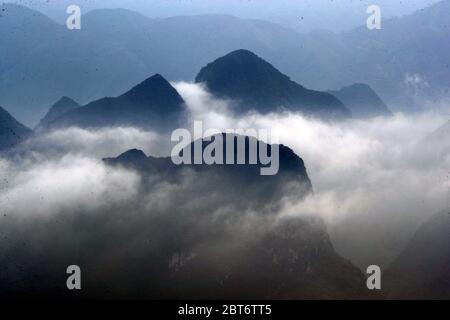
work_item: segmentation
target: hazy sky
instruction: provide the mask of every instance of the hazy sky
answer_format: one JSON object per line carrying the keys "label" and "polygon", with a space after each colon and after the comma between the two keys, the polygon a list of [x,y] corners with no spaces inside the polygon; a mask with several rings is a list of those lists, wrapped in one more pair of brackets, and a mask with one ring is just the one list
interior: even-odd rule
{"label": "hazy sky", "polygon": [[125,8],[140,12],[148,17],[164,17],[176,15],[184,15],[218,13],[229,14],[246,18],[255,18],[268,20],[305,32],[314,29],[329,29],[337,32],[357,26],[365,23],[367,6],[374,4],[380,5],[384,17],[389,17],[403,15],[425,7],[440,0],[281,0],[277,1],[271,0],[145,0],[11,0],[6,2],[12,2],[25,5],[41,11],[55,19],[61,21],[65,19],[65,8],[71,4],[78,4],[84,12],[98,8]]}

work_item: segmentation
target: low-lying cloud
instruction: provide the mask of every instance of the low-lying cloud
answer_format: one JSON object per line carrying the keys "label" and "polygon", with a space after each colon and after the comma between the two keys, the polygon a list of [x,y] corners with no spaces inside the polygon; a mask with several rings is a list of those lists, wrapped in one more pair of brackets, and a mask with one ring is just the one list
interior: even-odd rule
{"label": "low-lying cloud", "polygon": [[[216,181],[207,176],[199,177],[187,172],[176,184],[156,176],[143,177],[133,170],[105,165],[100,158],[117,155],[131,148],[143,149],[150,156],[170,155],[169,137],[133,128],[110,128],[98,130],[71,128],[58,130],[35,136],[16,149],[16,153],[0,158],[0,228],[2,263],[11,268],[27,262],[17,260],[21,252],[54,256],[63,255],[72,250],[71,258],[85,264],[96,261],[91,267],[92,274],[114,274],[121,270],[136,271],[128,263],[145,258],[155,269],[165,261],[171,261],[176,265],[199,252],[208,252],[214,248],[230,248],[244,239],[252,239],[252,234],[261,234],[280,218],[319,217],[325,221],[333,243],[338,252],[363,269],[370,263],[386,266],[395,258],[415,230],[429,217],[447,206],[449,157],[428,151],[438,149],[442,141],[426,140],[427,136],[448,120],[438,114],[396,115],[392,117],[334,123],[305,118],[301,115],[289,112],[264,115],[255,113],[237,117],[230,111],[229,102],[216,99],[197,84],[175,83],[176,87],[187,103],[190,115],[188,129],[192,120],[202,120],[204,128],[229,129],[270,129],[280,142],[290,147],[303,159],[315,192],[305,198],[289,195],[276,206],[264,203],[257,211],[252,203],[245,207],[227,195],[228,186],[217,189]],[[178,256],[163,257],[165,252],[178,252]],[[260,210],[269,211],[272,215],[261,215]],[[139,279],[129,285],[140,287]],[[231,234],[236,234],[231,243],[227,240]],[[156,249],[157,255],[144,257]],[[7,260],[10,256],[17,257],[14,261]],[[187,237],[180,241],[180,233]],[[240,202],[246,202],[243,194]]]}
{"label": "low-lying cloud", "polygon": [[416,229],[433,214],[447,208],[449,158],[438,154],[438,150],[449,143],[444,140],[437,141],[427,137],[447,121],[446,117],[436,112],[408,115],[398,113],[391,117],[381,117],[365,120],[354,120],[336,123],[307,118],[291,112],[264,115],[252,114],[242,117],[235,117],[227,106],[227,101],[215,100],[200,85],[181,83],[175,85],[187,102],[194,120],[203,120],[206,127],[221,128],[269,128],[280,142],[292,148],[304,161],[313,184],[314,194],[305,200],[287,204],[284,213],[291,215],[300,215],[306,212],[319,215],[327,221],[335,246],[341,253],[363,268],[370,263],[386,266],[399,252]]}

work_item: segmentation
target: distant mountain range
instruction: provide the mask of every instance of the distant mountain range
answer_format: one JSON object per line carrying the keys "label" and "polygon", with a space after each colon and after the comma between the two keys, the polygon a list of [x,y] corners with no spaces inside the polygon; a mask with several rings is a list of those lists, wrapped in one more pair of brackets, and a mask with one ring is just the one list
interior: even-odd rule
{"label": "distant mountain range", "polygon": [[[271,65],[248,50],[237,50],[222,57],[202,68],[195,80],[205,85],[210,92],[220,98],[233,99],[233,110],[239,114],[251,111],[262,113],[275,112],[279,110],[289,110],[324,119],[343,119],[351,117],[351,112],[337,99],[331,94],[307,89],[294,82]],[[185,116],[184,100],[163,76],[156,74],[125,93],[115,98],[103,98],[90,103],[84,106],[80,106],[70,98],[64,97],[51,107],[48,113],[41,121],[39,127],[44,129],[73,126],[88,128],[109,127],[122,125],[134,126],[159,131],[165,131],[175,128]],[[377,96],[369,89],[369,95],[364,92],[356,92],[357,98],[371,103],[372,95]]]}
{"label": "distant mountain range", "polygon": [[244,48],[250,50],[271,63],[279,70],[303,86],[317,90],[337,89],[353,83],[367,83],[395,110],[412,110],[419,107],[423,99],[431,100],[447,94],[450,86],[448,57],[450,52],[448,20],[450,1],[445,0],[405,17],[383,20],[382,30],[373,31],[363,27],[338,35],[330,32],[320,31],[302,34],[265,21],[240,19],[222,15],[212,15],[151,19],[130,11],[119,9],[95,10],[83,16],[82,30],[70,31],[37,12],[17,5],[3,4],[0,20],[0,36],[2,40],[0,54],[0,105],[5,106],[27,124],[37,123],[51,104],[62,96],[69,96],[83,104],[107,96],[118,96],[134,84],[144,81],[150,74],[161,73],[170,81],[183,80],[192,81],[200,68],[209,62],[234,50]]}
{"label": "distant mountain range", "polygon": [[383,277],[385,285],[383,290],[389,298],[406,299],[450,299],[450,212],[441,212],[435,215],[418,230],[402,252],[389,268]]}
{"label": "distant mountain range", "polygon": [[32,134],[32,130],[26,127],[15,119],[4,109],[0,106],[0,151],[13,147],[28,138]]}
{"label": "distant mountain range", "polygon": [[[326,93],[307,89],[291,80],[267,62],[248,50],[236,50],[214,61],[203,67],[196,78],[196,82],[204,84],[211,93],[218,97],[231,100],[235,112],[242,113],[253,111],[261,113],[275,112],[281,110],[289,110],[324,119],[344,119],[353,116],[344,104],[333,95],[338,96],[352,107],[352,111],[361,117],[390,114],[389,110],[369,86],[360,84],[345,88],[338,92]],[[168,132],[178,127],[188,117],[183,99],[172,85],[160,75],[156,74],[117,97],[105,97],[82,106],[72,99],[65,96],[59,99],[49,110],[37,127],[37,131],[74,126],[82,128],[93,128],[123,126],[134,126],[160,132]],[[5,122],[4,131],[11,125]],[[5,142],[5,146],[13,144]]]}
{"label": "distant mountain range", "polygon": [[306,89],[289,78],[267,62],[248,50],[236,50],[203,67],[194,80],[198,83],[204,83],[210,92],[219,97],[235,100],[235,110],[240,113],[255,110],[261,113],[275,112],[279,109],[301,112],[305,114],[326,118],[351,118],[351,113],[340,101],[330,94]]}

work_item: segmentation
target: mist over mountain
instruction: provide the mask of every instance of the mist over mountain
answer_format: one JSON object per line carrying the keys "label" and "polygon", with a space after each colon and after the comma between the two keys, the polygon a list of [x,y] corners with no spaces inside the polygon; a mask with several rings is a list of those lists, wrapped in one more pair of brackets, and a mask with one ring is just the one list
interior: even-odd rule
{"label": "mist over mountain", "polygon": [[[42,118],[50,105],[62,96],[69,96],[83,104],[107,96],[117,96],[133,85],[146,79],[149,74],[161,73],[170,81],[184,80],[192,81],[200,68],[217,58],[237,49],[248,49],[274,65],[280,71],[308,88],[319,90],[338,89],[351,83],[368,83],[393,110],[416,110],[423,107],[423,103],[448,95],[448,44],[447,13],[450,1],[444,0],[431,7],[401,18],[384,19],[382,29],[373,31],[363,27],[341,34],[325,31],[318,31],[302,34],[275,24],[258,20],[241,19],[224,15],[206,15],[151,19],[136,13],[121,9],[105,9],[91,11],[82,17],[82,29],[72,31],[27,8],[6,4],[0,20],[0,27],[6,48],[0,74],[0,104],[8,107],[24,123],[33,125]],[[31,15],[34,23],[16,24]],[[37,30],[45,30],[36,37],[32,36]],[[20,91],[26,91],[28,95],[21,95]]]}
{"label": "mist over mountain", "polygon": [[[115,158],[107,158],[103,160],[109,165],[120,166],[127,168],[132,168],[149,175],[160,175],[172,183],[179,183],[183,176],[182,171],[191,170],[200,176],[210,177],[211,184],[224,185],[233,185],[230,190],[226,191],[227,195],[235,199],[232,203],[238,206],[248,206],[249,198],[265,198],[265,202],[271,202],[276,203],[288,194],[297,194],[301,199],[313,190],[302,159],[286,146],[279,146],[278,172],[273,175],[261,175],[261,168],[269,166],[262,163],[261,152],[263,147],[266,153],[275,155],[272,145],[261,144],[254,138],[227,134],[213,135],[211,140],[200,140],[202,153],[215,143],[221,143],[222,153],[225,158],[231,151],[234,157],[234,164],[194,164],[195,141],[183,149],[182,153],[188,150],[191,157],[191,164],[175,165],[170,157],[161,158],[147,157],[141,150],[131,150]],[[257,145],[257,155],[255,164],[250,164],[251,148],[253,144]],[[239,152],[244,152],[245,164],[237,164]],[[234,146],[233,150],[226,150],[226,142],[230,139]],[[260,207],[258,203],[251,200],[252,206]],[[244,147],[240,149],[240,140]],[[244,192],[246,196],[241,197]]]}
{"label": "mist over mountain", "polygon": [[[286,198],[300,199],[311,193],[311,185],[302,159],[286,146],[280,146],[280,176],[259,176],[258,165],[187,165],[175,166],[170,158],[147,157],[141,150],[130,150],[115,158],[104,159],[105,164],[85,163],[87,173],[101,176],[101,193],[96,187],[89,190],[95,194],[80,202],[77,197],[66,200],[61,208],[53,206],[51,215],[57,214],[61,220],[43,220],[25,211],[6,220],[2,230],[9,241],[0,243],[0,264],[5,267],[0,277],[0,296],[5,297],[68,297],[71,293],[65,289],[64,273],[55,272],[69,261],[78,261],[83,267],[83,293],[76,297],[97,298],[247,298],[367,298],[374,297],[365,288],[365,279],[361,272],[334,251],[323,221],[316,216],[281,217],[279,213]],[[102,198],[116,195],[113,201],[95,203]],[[245,142],[246,153],[253,138],[246,137]],[[23,245],[33,234],[33,246]],[[212,141],[203,141],[201,150],[205,150]],[[20,217],[22,229],[16,232]],[[72,201],[78,202],[75,208],[69,205]],[[94,233],[86,232],[86,228],[96,230]],[[75,161],[74,165],[80,167],[80,161]],[[31,227],[36,232],[28,232]]]}
{"label": "mist over mountain", "polygon": [[[410,2],[400,11],[403,1],[381,1],[382,30],[369,30],[365,25],[367,1],[351,1],[351,12],[346,1],[301,1],[305,11],[297,18],[296,2],[266,6],[266,0],[199,3],[204,0],[174,3],[181,16],[171,16],[167,0],[149,19],[149,11],[129,9],[149,8],[160,0],[126,2],[121,9],[111,8],[116,0],[101,4],[96,0],[82,5],[82,30],[68,30],[59,16],[57,23],[43,14],[50,3],[23,1],[18,4],[0,4],[0,106],[0,135],[0,298],[154,298],[339,299],[392,298],[449,299],[448,169],[450,165],[450,122],[449,31],[450,0]],[[177,133],[191,134],[199,123],[205,136],[179,151],[193,162],[197,151],[216,159],[228,154],[226,147],[211,148],[222,140],[243,141],[244,159],[249,163],[251,147],[260,139],[256,164],[236,164],[213,162],[175,164],[170,156]],[[381,295],[367,290],[364,275],[367,267],[374,264],[383,268]],[[68,292],[66,266],[74,264],[81,266],[83,291]],[[252,8],[256,6],[262,11],[231,16],[238,7]],[[317,21],[328,19],[329,30],[314,30]],[[312,22],[310,12],[321,15],[320,6],[333,8]],[[331,28],[342,8],[344,15],[339,29]],[[271,164],[277,168],[275,176],[260,175]],[[263,163],[263,150],[278,160]],[[409,14],[396,18],[388,17],[394,11]],[[282,16],[296,17],[278,26]],[[21,123],[34,126],[41,119],[34,132]],[[53,8],[61,8],[66,1],[58,1]],[[251,19],[267,16],[268,21]]]}
{"label": "mist over mountain", "polygon": [[[83,16],[83,25],[81,30],[69,31],[64,26],[55,24],[55,29],[62,30],[62,36],[55,36],[55,32],[46,33],[49,39],[41,41],[39,46],[33,50],[33,54],[21,59],[14,69],[0,74],[0,103],[11,107],[27,123],[33,123],[42,118],[50,105],[62,96],[69,96],[82,104],[107,96],[117,96],[135,84],[144,81],[150,74],[161,73],[169,80],[192,80],[203,65],[214,59],[246,44],[251,48],[258,48],[271,51],[274,44],[286,48],[283,43],[294,47],[298,36],[295,32],[263,21],[243,20],[234,17],[222,15],[178,17],[163,19],[151,19],[134,12],[119,9],[93,11]],[[9,31],[9,22],[0,18],[0,29]],[[14,46],[8,48],[14,54],[21,48]],[[33,32],[28,30],[28,24],[23,24],[24,33]],[[20,90],[26,91],[28,95],[21,95]],[[4,5],[7,13],[11,5]],[[277,49],[280,54],[285,50]],[[19,12],[30,10],[25,8]],[[180,48],[190,48],[181,51]]]}
{"label": "mist over mountain", "polygon": [[388,296],[392,298],[411,299],[450,299],[450,281],[448,276],[450,273],[450,214],[447,212],[440,212],[427,221],[414,235],[410,241],[398,257],[387,270],[384,276],[385,280],[385,286],[384,290]]}
{"label": "mist over mountain", "polygon": [[354,118],[364,118],[378,116],[392,116],[392,113],[386,105],[376,93],[366,84],[353,84],[353,85],[342,88],[338,91],[330,91],[328,92],[336,97],[345,104],[346,107],[350,109],[351,113]]}
{"label": "mist over mountain", "polygon": [[[75,261],[83,270],[83,294],[87,297],[137,298],[150,297],[175,298],[194,293],[198,296],[237,295],[236,283],[247,284],[240,292],[244,297],[315,298],[369,298],[363,274],[368,264],[376,263],[383,267],[401,251],[413,232],[420,226],[427,212],[434,212],[445,204],[446,189],[444,185],[447,163],[432,161],[428,154],[408,152],[409,146],[436,128],[437,119],[407,118],[401,115],[332,123],[305,118],[300,115],[284,113],[227,118],[223,125],[227,129],[231,123],[239,127],[266,128],[281,132],[280,142],[289,147],[284,153],[291,164],[282,179],[260,176],[258,168],[221,168],[204,166],[169,169],[167,153],[160,158],[148,157],[135,149],[118,157],[116,165],[110,166],[98,159],[137,147],[153,155],[157,155],[159,137],[135,128],[107,128],[95,129],[63,128],[39,134],[20,144],[20,150],[29,150],[30,156],[21,152],[18,156],[0,158],[1,186],[2,227],[1,234],[5,240],[0,243],[0,263],[6,271],[1,274],[2,296],[42,298],[67,295],[65,267]],[[199,117],[219,121],[229,116],[210,108],[204,111],[215,115]],[[301,172],[307,167],[307,177],[311,179],[315,193],[307,192]],[[190,110],[197,110],[185,90],[177,85]],[[213,121],[205,123],[205,127],[220,127]],[[201,288],[195,287],[196,280],[203,280]],[[295,154],[302,155],[303,165]],[[255,272],[255,265],[264,273]]]}
{"label": "mist over mountain", "polygon": [[341,76],[351,82],[360,82],[368,84],[384,97],[388,99],[388,104],[404,106],[403,110],[422,107],[428,101],[439,101],[439,97],[448,97],[450,82],[449,72],[450,66],[447,56],[450,51],[450,44],[448,40],[450,36],[450,27],[448,23],[448,13],[450,9],[450,1],[444,0],[407,16],[385,20],[381,29],[376,32],[372,32],[365,27],[361,27],[343,34],[342,38],[345,43],[352,45],[353,55],[346,57],[352,59],[346,62],[346,73]]}
{"label": "mist over mountain", "polygon": [[32,134],[32,130],[26,127],[9,114],[6,110],[0,107],[0,151],[10,148],[20,143],[26,139]]}
{"label": "mist over mountain", "polygon": [[156,131],[170,131],[177,127],[183,116],[184,112],[184,101],[175,89],[161,75],[157,74],[142,82],[123,94],[115,98],[104,98],[92,102],[84,106],[76,108],[72,108],[53,120],[49,121],[47,127],[52,128],[67,127],[74,126],[82,128],[92,128],[122,126],[132,126],[142,128],[151,128]]}
{"label": "mist over mountain", "polygon": [[273,112],[282,109],[300,112],[310,116],[321,117],[327,119],[342,119],[351,117],[350,111],[338,100],[330,94],[306,89],[293,81],[287,76],[283,74],[267,62],[248,50],[237,50],[217,59],[201,69],[195,79],[196,83],[204,83],[210,92],[220,98],[227,98],[235,100],[237,112],[244,113],[252,110],[263,113]]}

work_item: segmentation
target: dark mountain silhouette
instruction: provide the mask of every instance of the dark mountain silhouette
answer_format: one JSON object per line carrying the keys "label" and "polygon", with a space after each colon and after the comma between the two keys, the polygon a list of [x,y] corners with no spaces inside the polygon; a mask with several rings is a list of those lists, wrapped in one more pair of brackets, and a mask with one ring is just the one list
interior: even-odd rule
{"label": "dark mountain silhouette", "polygon": [[263,113],[271,112],[281,108],[294,111],[299,111],[311,116],[330,118],[346,118],[351,117],[351,113],[340,101],[330,94],[306,89],[289,78],[267,62],[248,50],[236,50],[218,59],[201,69],[195,80],[198,83],[204,83],[212,94],[222,98],[230,98],[236,101],[236,112],[245,112],[253,110]]}
{"label": "dark mountain silhouette", "polygon": [[13,117],[4,109],[0,106],[0,151],[10,148],[14,146],[28,138],[31,134],[32,130],[26,127],[20,123]]}
{"label": "dark mountain silhouette", "polygon": [[57,101],[49,110],[43,119],[42,118],[38,126],[39,127],[44,127],[48,125],[52,122],[66,113],[72,110],[80,107],[80,105],[69,97],[63,97]]}
{"label": "dark mountain silhouette", "polygon": [[[141,150],[130,150],[115,158],[103,159],[110,166],[120,166],[138,171],[143,177],[142,181],[151,181],[148,187],[169,182],[175,185],[181,185],[190,171],[193,191],[188,194],[189,203],[196,203],[198,197],[207,197],[214,207],[233,206],[234,210],[224,221],[213,218],[218,224],[208,225],[211,218],[209,212],[197,212],[190,223],[183,223],[176,239],[186,244],[187,239],[204,239],[202,243],[181,246],[173,243],[164,249],[166,258],[170,257],[169,261],[162,260],[162,265],[169,265],[169,269],[164,272],[160,271],[155,286],[162,289],[155,296],[183,298],[283,298],[287,299],[306,298],[373,298],[366,288],[364,277],[358,269],[337,254],[334,250],[322,220],[317,217],[305,216],[282,219],[269,227],[255,226],[257,236],[248,232],[248,238],[242,239],[235,245],[232,240],[241,235],[224,233],[224,227],[241,218],[250,210],[255,210],[259,216],[269,220],[276,215],[285,196],[303,197],[311,193],[312,188],[302,159],[287,147],[280,145],[280,170],[276,176],[263,176],[259,175],[260,159],[256,165],[189,164],[175,165],[170,158],[147,157]],[[235,139],[244,138],[246,153],[254,138],[222,134],[223,139],[231,138]],[[202,141],[202,151],[212,142]],[[184,150],[195,149],[193,143]],[[220,242],[219,250],[213,245]],[[179,208],[180,214],[187,208]],[[267,146],[271,153],[273,146]]]}
{"label": "dark mountain silhouette", "polygon": [[86,105],[67,112],[49,123],[48,127],[54,128],[59,127],[76,126],[86,128],[95,128],[121,125],[125,126],[129,125],[144,128],[150,128],[159,131],[167,131],[175,127],[181,118],[184,111],[183,105],[184,101],[175,89],[161,75],[156,74],[134,87],[126,93],[114,98],[109,97],[94,101]]}
{"label": "dark mountain silhouette", "polygon": [[450,212],[440,212],[434,216],[417,231],[406,247],[388,269],[383,277],[384,281],[384,290],[388,296],[392,298],[411,299],[450,299]]}
{"label": "dark mountain silhouette", "polygon": [[359,83],[344,87],[337,91],[328,91],[333,95],[345,104],[345,106],[351,111],[353,118],[367,118],[379,116],[389,116],[393,114],[381,99],[373,90],[369,85]]}
{"label": "dark mountain silhouette", "polygon": [[[233,194],[239,199],[244,191],[248,196],[253,191],[257,191],[269,199],[274,199],[282,196],[290,185],[287,181],[294,181],[298,183],[291,186],[299,189],[303,195],[311,191],[312,187],[302,159],[297,156],[291,149],[283,145],[279,145],[279,169],[277,174],[265,176],[260,174],[263,167],[267,167],[269,165],[263,165],[258,152],[257,164],[249,164],[250,155],[249,154],[250,143],[256,143],[256,139],[242,136],[222,134],[213,138],[222,137],[223,145],[223,155],[227,152],[225,143],[226,139],[232,138],[234,142],[234,164],[220,165],[222,164],[210,165],[204,163],[200,164],[194,164],[194,142],[184,149],[190,148],[191,159],[190,164],[175,165],[170,157],[166,158],[162,158],[146,157],[142,151],[138,150],[131,150],[115,158],[109,159],[105,159],[105,162],[112,165],[122,165],[135,168],[141,171],[154,174],[161,174],[166,178],[173,181],[180,177],[180,171],[190,169],[203,175],[209,175],[210,179],[217,178],[217,184],[234,184],[233,190],[226,191]],[[245,139],[245,165],[237,164],[237,152],[239,143],[238,139]],[[203,141],[202,150],[212,142]],[[249,199],[245,197],[238,200],[244,204]],[[270,145],[262,144],[268,148],[270,155],[272,148]]]}

